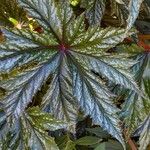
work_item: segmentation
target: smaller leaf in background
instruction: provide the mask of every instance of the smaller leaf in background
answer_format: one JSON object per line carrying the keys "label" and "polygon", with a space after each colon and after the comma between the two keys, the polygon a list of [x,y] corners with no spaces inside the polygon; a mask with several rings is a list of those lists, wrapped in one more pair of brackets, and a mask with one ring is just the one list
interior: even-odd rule
{"label": "smaller leaf in background", "polygon": [[7,149],[11,148],[12,149],[24,150],[26,149],[37,150],[50,150],[48,149],[55,150],[59,150],[54,140],[54,138],[50,137],[46,131],[48,130],[52,130],[52,131],[66,127],[66,123],[63,123],[65,122],[54,119],[51,115],[47,114],[49,113],[41,112],[40,108],[36,107],[33,107],[29,109],[28,108],[27,112],[24,112],[20,119],[19,119],[14,123],[10,127],[6,138],[3,139],[4,141],[2,145],[4,147]]}
{"label": "smaller leaf in background", "polygon": [[[144,48],[138,46],[137,44],[132,43],[130,44],[124,44],[118,45],[115,49],[117,52],[122,53],[126,53],[135,54],[139,53],[144,52]],[[129,41],[127,40],[129,39],[125,39],[125,42]]]}
{"label": "smaller leaf in background", "polygon": [[35,107],[28,109],[27,113],[28,113],[27,119],[29,120],[29,124],[33,127],[35,131],[31,132],[31,136],[29,141],[31,149],[35,150],[36,149],[41,150],[45,150],[54,149],[58,150],[58,148],[54,141],[54,139],[52,137],[48,136],[45,130],[56,131],[54,130],[60,129],[66,127],[66,123],[62,121],[59,121],[55,119],[49,114],[41,111],[39,107]]}
{"label": "smaller leaf in background", "polygon": [[140,96],[133,91],[130,91],[128,94],[126,93],[125,103],[121,106],[123,106],[122,109],[120,116],[122,117],[126,124],[125,124],[128,129],[128,135],[130,135],[135,129],[140,122],[148,115],[150,106],[150,99],[149,94],[150,80],[148,79],[150,76],[146,78],[144,78],[145,71],[149,68],[148,61],[149,63],[149,58],[150,58],[148,53],[140,53],[133,57],[137,62],[136,64],[132,66],[132,70],[134,74],[135,78],[139,85],[142,89],[146,96],[144,98]]}
{"label": "smaller leaf in background", "polygon": [[50,114],[43,112],[42,113],[39,107],[32,107],[34,108],[29,108],[28,111],[29,116],[33,119],[34,119],[34,121],[36,125],[38,128],[42,128],[46,130],[54,131],[60,129],[65,128],[69,125],[66,122],[57,120],[58,119],[54,119]]}
{"label": "smaller leaf in background", "polygon": [[127,21],[127,30],[130,30],[136,20],[138,16],[140,7],[143,1],[144,0],[130,0],[129,5],[129,15]]}
{"label": "smaller leaf in background", "polygon": [[150,32],[150,22],[149,22],[142,20],[136,20],[135,24],[137,28],[140,32],[141,33],[145,35],[147,35],[148,34],[149,36]]}
{"label": "smaller leaf in background", "polygon": [[109,134],[100,127],[97,127],[93,128],[86,128],[86,130],[90,133],[94,134],[100,138],[107,138],[111,137]]}
{"label": "smaller leaf in background", "polygon": [[[149,0],[144,0],[143,4],[144,3],[144,6],[143,6],[145,9],[144,9],[146,13],[147,16],[146,17],[144,16],[145,19],[146,20],[147,18],[149,18],[149,14],[150,14],[150,1]],[[145,14],[144,15],[145,15]]]}
{"label": "smaller leaf in background", "polygon": [[116,141],[110,140],[108,142],[104,142],[98,145],[94,150],[123,150],[123,149],[120,143]]}
{"label": "smaller leaf in background", "polygon": [[73,141],[69,140],[66,145],[65,149],[63,150],[76,150],[75,145],[76,145]]}
{"label": "smaller leaf in background", "polygon": [[150,8],[150,1],[148,0],[143,1],[146,2]]}
{"label": "smaller leaf in background", "polygon": [[[109,4],[108,3],[109,7],[108,7],[105,12],[104,21],[108,26],[124,26],[126,25],[126,21],[128,17],[128,13],[127,4],[128,2],[125,0],[111,0]],[[109,10],[108,8],[110,7],[111,9]],[[124,4],[121,4],[122,3]]]}
{"label": "smaller leaf in background", "polygon": [[77,145],[93,145],[98,143],[102,140],[100,138],[93,136],[87,136],[80,138],[73,142]]}
{"label": "smaller leaf in background", "polygon": [[88,20],[90,25],[100,24],[102,18],[104,14],[105,8],[105,0],[93,0],[93,2],[89,2],[89,7],[86,12],[86,16]]}
{"label": "smaller leaf in background", "polygon": [[0,103],[0,141],[4,138],[9,129],[9,128],[7,124],[6,117],[5,113],[1,108],[3,104]]}
{"label": "smaller leaf in background", "polygon": [[0,87],[0,98],[3,98],[4,95],[5,97],[6,91],[5,89]]}
{"label": "smaller leaf in background", "polygon": [[148,69],[145,69],[143,76],[143,78],[145,79],[143,79],[141,84],[143,84],[141,86],[143,90],[145,93],[145,97],[143,97],[141,101],[142,101],[141,105],[142,103],[141,110],[141,118],[143,121],[148,114],[149,114],[150,108],[150,74],[148,73],[148,77],[146,76],[145,78],[144,76],[147,75],[147,73]]}
{"label": "smaller leaf in background", "polygon": [[139,150],[147,150],[147,146],[150,144],[150,115],[148,115],[146,119],[144,121],[138,128],[135,132],[134,135],[135,136],[140,136],[139,140],[139,144],[140,144]]}
{"label": "smaller leaf in background", "polygon": [[80,3],[80,7],[86,9],[90,6],[91,3],[93,3],[92,0],[86,1],[88,0],[81,0]]}
{"label": "smaller leaf in background", "polygon": [[70,138],[68,134],[66,134],[62,136],[57,136],[55,141],[56,141],[57,144],[60,150],[76,150],[76,146],[75,148],[76,145]]}

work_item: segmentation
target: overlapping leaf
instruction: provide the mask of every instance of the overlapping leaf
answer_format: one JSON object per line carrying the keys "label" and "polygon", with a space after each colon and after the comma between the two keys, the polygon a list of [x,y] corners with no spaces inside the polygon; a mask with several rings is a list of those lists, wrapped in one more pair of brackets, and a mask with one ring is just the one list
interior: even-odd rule
{"label": "overlapping leaf", "polygon": [[90,25],[99,24],[100,24],[100,23],[105,11],[105,0],[95,0],[92,2],[88,2],[90,7],[87,11],[86,13],[86,17],[87,17],[90,24]]}
{"label": "overlapping leaf", "polygon": [[136,0],[130,0],[129,5],[129,16],[127,20],[127,29],[130,30],[137,18],[139,13],[140,7],[143,1],[144,0],[140,0],[134,1]]}
{"label": "overlapping leaf", "polygon": [[[127,31],[129,31],[131,29],[135,22],[138,16],[140,11],[140,7],[143,1],[144,0],[136,0],[138,1],[132,0],[117,0],[115,1],[111,0],[111,3],[110,3],[112,11],[111,15],[114,16],[116,16],[115,19],[119,19],[119,21],[121,24],[122,25],[126,25],[127,27]],[[109,16],[109,12],[107,12],[108,14]]]}
{"label": "overlapping leaf", "polygon": [[112,140],[108,140],[107,142],[103,142],[98,145],[94,150],[111,150],[109,149],[114,150],[123,150],[120,144],[120,143],[117,142]]}
{"label": "overlapping leaf", "polygon": [[54,141],[54,139],[47,134],[46,130],[50,130],[53,131],[66,127],[67,125],[65,122],[56,120],[50,115],[46,113],[39,111],[41,110],[37,107],[32,107],[34,108],[30,108],[27,112],[24,113],[20,119],[16,121],[14,125],[12,125],[10,129],[8,129],[6,138],[3,139],[2,149],[10,149],[8,148],[21,150],[24,149],[29,149],[33,150],[37,149],[42,150],[50,150],[48,149],[54,150],[58,150],[58,148]]}
{"label": "overlapping leaf", "polygon": [[2,141],[2,140],[5,136],[5,135],[8,130],[8,125],[7,124],[5,112],[2,110],[3,106],[4,105],[0,103],[0,141]]}
{"label": "overlapping leaf", "polygon": [[[111,15],[113,17],[112,21],[112,25],[113,23],[115,26],[118,25],[118,24],[115,24],[115,21],[114,20],[118,20],[118,21],[119,25],[123,25],[124,26],[126,25],[126,21],[128,17],[129,14],[127,4],[128,6],[128,1],[126,0],[120,0],[122,1],[118,0],[114,1],[115,0],[112,0],[110,1],[111,13],[109,11],[107,12],[106,10],[107,15]],[[112,20],[107,20],[110,21]],[[107,19],[107,16],[106,17]],[[113,22],[114,21],[114,24]]]}
{"label": "overlapping leaf", "polygon": [[123,108],[121,114],[123,117],[129,130],[129,134],[130,133],[136,128],[140,121],[141,120],[142,120],[147,116],[149,112],[150,102],[149,89],[150,85],[149,72],[148,74],[146,73],[149,67],[149,54],[147,53],[143,53],[145,54],[140,54],[135,57],[135,59],[139,62],[132,67],[132,68],[135,75],[136,80],[138,81],[139,85],[143,90],[146,95],[144,98],[141,97],[136,93],[134,91],[130,92],[129,93],[123,106]]}
{"label": "overlapping leaf", "polygon": [[[116,23],[116,20],[120,25],[127,26],[127,31],[129,31],[132,27],[138,16],[140,9],[141,3],[142,5],[143,0],[136,0],[138,1],[132,0],[112,0],[108,1],[102,0],[92,0],[88,1],[84,0],[81,0],[81,7],[87,8],[86,9],[86,16],[90,25],[99,24],[101,23],[101,20],[103,16],[104,16],[104,23],[105,22],[110,22],[108,23],[115,25],[115,26],[119,25],[114,23]],[[108,5],[109,6],[108,9],[110,11],[105,11],[105,7]],[[106,14],[105,17],[104,14],[105,14]]]}
{"label": "overlapping leaf", "polygon": [[[32,100],[34,96],[46,81],[50,81],[47,91],[41,103],[42,109],[53,114],[57,118],[76,123],[76,119],[78,114],[78,110],[80,107],[84,111],[86,115],[90,115],[94,123],[99,125],[120,141],[124,146],[124,143],[119,125],[119,119],[116,114],[118,110],[112,102],[113,95],[105,84],[93,71],[101,75],[117,84],[124,86],[126,88],[134,90],[135,92],[139,91],[128,70],[131,64],[130,62],[125,65],[122,63],[128,61],[128,58],[122,60],[117,57],[117,61],[113,58],[111,62],[105,54],[105,51],[115,46],[124,39],[125,30],[118,28],[110,28],[102,29],[96,26],[85,31],[83,20],[83,14],[76,20],[71,9],[67,3],[57,3],[57,8],[54,0],[20,0],[17,2],[28,11],[29,15],[36,19],[45,31],[43,34],[34,33],[24,30],[11,31],[7,29],[3,30],[7,39],[5,43],[0,45],[0,52],[1,50],[0,59],[1,62],[0,67],[1,73],[6,73],[10,75],[12,70],[21,68],[24,66],[30,66],[33,61],[37,63],[31,68],[27,67],[7,79],[0,82],[1,87],[7,90],[6,96],[3,100],[6,113],[8,117],[20,119],[19,118],[25,109]],[[36,141],[35,137],[32,141]]]}
{"label": "overlapping leaf", "polygon": [[57,140],[57,144],[60,150],[76,150],[76,146],[75,148],[76,145],[70,138],[68,135],[66,135],[59,137]]}
{"label": "overlapping leaf", "polygon": [[100,127],[96,127],[94,128],[88,128],[86,129],[89,133],[94,134],[98,137],[102,139],[105,138],[110,138],[110,135]]}
{"label": "overlapping leaf", "polygon": [[148,114],[148,116],[144,121],[138,128],[135,132],[134,135],[136,136],[140,136],[139,140],[139,144],[140,144],[139,150],[146,150],[148,145],[149,145],[150,141],[150,117]]}

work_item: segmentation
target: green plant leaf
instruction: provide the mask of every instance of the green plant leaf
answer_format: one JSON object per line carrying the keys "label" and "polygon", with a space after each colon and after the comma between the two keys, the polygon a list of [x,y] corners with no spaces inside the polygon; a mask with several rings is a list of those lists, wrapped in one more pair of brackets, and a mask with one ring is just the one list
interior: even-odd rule
{"label": "green plant leaf", "polygon": [[97,127],[93,128],[87,128],[86,130],[91,133],[94,134],[100,138],[108,138],[111,136],[109,134],[100,127]]}
{"label": "green plant leaf", "polygon": [[[64,35],[65,26],[66,26],[68,22],[71,18],[73,14],[73,12],[70,7],[68,3],[61,3],[60,5],[54,1],[50,0],[51,1],[43,1],[45,2],[38,0],[31,0],[33,1],[27,0],[20,0],[18,1],[20,5],[21,6],[26,9],[31,17],[36,18],[40,25],[45,28],[45,30],[49,29],[55,36],[56,40],[57,39],[60,43]],[[60,6],[61,4],[63,6]],[[63,9],[61,9],[62,7]]]}
{"label": "green plant leaf", "polygon": [[74,142],[70,140],[71,141],[68,141],[64,150],[76,150],[75,145],[75,143]]}
{"label": "green plant leaf", "polygon": [[140,144],[139,150],[146,150],[148,145],[149,145],[150,141],[150,116],[148,115],[144,121],[138,128],[135,132],[134,135],[136,136],[140,136],[139,140],[139,144]]}
{"label": "green plant leaf", "polygon": [[144,0],[137,0],[139,1],[131,0],[130,0],[129,5],[129,15],[127,21],[127,30],[130,30],[137,18],[139,13],[140,7],[143,1]]}
{"label": "green plant leaf", "polygon": [[91,2],[87,2],[89,3],[89,7],[91,8],[87,9],[86,14],[86,16],[88,20],[90,25],[100,24],[100,23],[105,11],[105,0],[94,0]]}
{"label": "green plant leaf", "polygon": [[100,142],[100,138],[99,138],[92,136],[87,136],[80,138],[75,141],[74,140],[75,144],[80,145],[92,145],[96,144]]}
{"label": "green plant leaf", "polygon": [[46,130],[54,131],[60,129],[65,128],[69,125],[66,122],[60,121],[53,118],[50,114],[43,112],[41,112],[39,107],[32,107],[34,108],[29,108],[28,111],[27,111],[30,116],[34,121],[34,124],[35,122],[37,128],[42,128]]}
{"label": "green plant leaf", "polygon": [[[7,29],[3,30],[3,31],[7,39],[7,42],[1,45],[0,64],[0,69],[1,73],[9,71],[11,71],[13,68],[22,66],[27,64],[33,61],[40,62],[37,68],[37,66],[36,66],[29,71],[29,70],[26,71],[10,79],[0,83],[1,87],[3,87],[9,91],[7,96],[4,99],[7,110],[6,110],[8,115],[12,114],[16,117],[18,117],[27,105],[28,105],[32,98],[39,88],[40,84],[36,83],[41,83],[45,81],[48,77],[50,72],[54,69],[56,64],[56,66],[58,65],[53,62],[49,64],[45,61],[49,59],[49,58],[53,59],[53,57],[56,57],[56,61],[59,56],[57,56],[55,51],[53,50],[49,51],[45,51],[43,50],[48,48],[44,47],[45,44],[51,44],[51,42],[55,43],[55,41],[53,40],[47,39],[51,37],[44,35],[40,35],[37,33],[31,33],[30,31],[26,30],[10,30]],[[49,70],[45,75],[45,72],[47,69]],[[43,44],[43,48],[39,45]],[[29,90],[32,93],[30,94],[29,95]],[[29,40],[33,40],[32,42]],[[26,94],[27,90],[28,94]]]}
{"label": "green plant leaf", "polygon": [[[139,92],[138,88],[135,83],[133,79],[132,81],[132,75],[131,77],[130,71],[125,70],[125,73],[124,71],[125,67],[124,66],[122,70],[120,66],[124,64],[122,63],[126,60],[120,60],[116,61],[117,59],[118,58],[114,59],[115,57],[111,59],[111,57],[106,55],[101,54],[100,60],[99,57],[94,57],[90,55],[86,55],[85,53],[81,53],[79,54],[75,52],[73,52],[75,57],[80,60],[81,65],[83,62],[84,66],[86,63],[86,67],[96,72],[105,77],[109,80],[116,84],[122,85],[123,86],[128,89],[131,89],[135,91]],[[132,66],[130,65],[133,64],[133,60],[132,62],[128,62],[128,66]]]}
{"label": "green plant leaf", "polygon": [[[78,106],[76,101],[74,101],[74,96],[72,91],[73,91],[71,75],[66,57],[62,58],[64,59],[60,59],[59,70],[56,70],[55,74],[52,77],[51,83],[49,87],[49,89],[43,98],[42,105],[43,110],[44,110],[51,113],[55,115],[56,118],[60,118],[63,120],[68,120],[66,121],[75,123],[77,119],[77,113],[78,111],[77,106]],[[61,111],[58,110],[60,109]]]}
{"label": "green plant leaf", "polygon": [[129,131],[129,134],[137,128],[137,126],[141,120],[142,120],[147,116],[149,112],[150,102],[149,92],[150,82],[149,77],[144,78],[145,74],[144,72],[147,70],[149,59],[149,54],[147,53],[144,53],[136,55],[134,59],[136,59],[138,63],[136,64],[132,67],[132,71],[134,72],[136,80],[138,81],[139,85],[143,90],[145,94],[145,96],[144,98],[140,96],[136,93],[133,91],[128,93],[126,99],[125,104],[124,102],[123,108],[121,114],[122,118],[124,118],[127,127]]}
{"label": "green plant leaf", "polygon": [[[103,29],[97,26],[86,29],[83,20],[83,13],[81,16],[75,17],[71,8],[67,2],[61,3],[62,2],[57,3],[52,0],[18,0],[20,6],[24,7],[31,17],[35,18],[41,26],[43,33],[31,32],[27,30],[15,30],[3,29],[3,32],[6,37],[6,41],[0,45],[0,72],[8,75],[8,78],[4,79],[0,82],[0,86],[6,90],[6,96],[1,100],[4,104],[3,108],[6,112],[7,120],[11,120],[13,122],[18,121],[23,114],[26,108],[30,107],[31,101],[34,106],[33,98],[44,85],[47,84],[47,89],[45,90],[40,102],[40,108],[45,111],[51,113],[54,117],[76,125],[79,109],[83,110],[85,115],[90,115],[94,124],[100,125],[105,130],[114,137],[121,142],[124,147],[124,142],[121,129],[119,125],[120,121],[117,114],[118,110],[112,100],[115,96],[103,81],[96,73],[105,77],[110,81],[123,86],[136,92],[140,92],[129,71],[132,62],[127,58],[123,59],[119,56],[110,57],[106,51],[111,48],[122,42],[125,37],[125,30],[118,28],[109,28]],[[12,74],[13,70],[17,70],[13,76]],[[125,67],[124,62],[128,62]]]}
{"label": "green plant leaf", "polygon": [[43,150],[47,150],[51,149],[54,150],[58,150],[58,148],[54,141],[54,140],[52,137],[48,136],[47,132],[44,130],[52,130],[52,131],[66,127],[67,124],[65,122],[56,120],[50,115],[46,113],[39,111],[41,110],[37,107],[32,107],[34,108],[31,108],[24,113],[21,118],[14,123],[9,129],[9,131],[7,131],[7,137],[5,138],[3,143],[2,146],[5,149],[9,149],[7,148],[22,150],[22,149],[26,149],[37,150],[35,149]]}
{"label": "green plant leaf", "polygon": [[69,135],[65,134],[67,135],[59,136],[57,137],[56,142],[60,150],[76,150],[76,146],[75,148],[76,144],[70,139]]}
{"label": "green plant leaf", "polygon": [[5,112],[2,110],[3,104],[0,103],[0,141],[2,141],[2,140],[5,136],[6,132],[7,134],[8,129],[8,125],[7,124]]}
{"label": "green plant leaf", "polygon": [[112,28],[110,27],[103,29],[98,26],[94,26],[96,27],[89,27],[87,31],[83,34],[84,33],[79,34],[77,38],[76,38],[72,44],[73,45],[74,43],[74,47],[76,51],[88,53],[93,53],[93,54],[98,52],[99,50],[99,53],[107,50],[114,47],[119,43],[123,41],[124,37],[125,30],[120,28]]}
{"label": "green plant leaf", "polygon": [[94,150],[111,150],[109,149],[114,150],[123,150],[122,146],[117,142],[112,140],[107,141],[109,142],[104,142],[98,145]]}
{"label": "green plant leaf", "polygon": [[123,44],[116,47],[116,50],[120,53],[126,53],[127,52],[131,54],[135,55],[139,53],[139,54],[143,52],[144,50],[144,48],[140,47],[136,44],[132,43],[134,44],[128,44],[130,45],[124,44],[126,45]]}
{"label": "green plant leaf", "polygon": [[[109,15],[111,18],[112,16],[112,24],[113,24],[116,26],[121,25],[125,26],[126,25],[126,21],[128,17],[129,14],[127,4],[128,6],[128,1],[124,0],[119,1],[121,0],[111,0],[109,6],[110,4],[111,9],[111,13],[110,11],[106,12],[108,16]],[[117,21],[118,24],[115,24],[115,22],[113,23],[114,20],[118,20]]]}

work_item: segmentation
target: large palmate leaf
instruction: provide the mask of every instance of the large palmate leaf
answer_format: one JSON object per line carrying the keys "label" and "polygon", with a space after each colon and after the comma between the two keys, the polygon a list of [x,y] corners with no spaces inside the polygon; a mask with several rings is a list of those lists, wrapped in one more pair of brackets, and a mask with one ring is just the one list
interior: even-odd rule
{"label": "large palmate leaf", "polygon": [[53,117],[46,113],[39,111],[41,110],[37,107],[33,107],[23,114],[21,118],[14,123],[7,131],[7,135],[4,139],[3,137],[2,149],[8,149],[10,148],[15,150],[16,149],[20,150],[25,149],[29,149],[34,150],[38,149],[39,150],[50,150],[48,149],[54,150],[58,150],[58,148],[54,141],[54,140],[52,137],[48,136],[47,132],[45,132],[45,130],[49,130],[53,131],[66,127],[67,124],[65,122],[59,121],[53,118]]}
{"label": "large palmate leaf", "polygon": [[139,92],[136,84],[133,80],[128,68],[134,63],[126,57],[124,59],[120,56],[111,56],[106,51],[124,40],[125,30],[118,28],[109,28],[103,29],[97,26],[90,27],[86,31],[84,26],[83,15],[76,18],[75,17],[68,3],[56,3],[52,0],[18,0],[19,4],[26,9],[29,15],[37,20],[43,29],[45,31],[41,34],[24,30],[15,30],[3,29],[3,32],[6,37],[6,42],[0,45],[0,72],[8,75],[0,83],[0,87],[6,90],[6,95],[2,100],[4,104],[4,108],[8,120],[19,121],[25,110],[29,105],[36,94],[42,87],[45,83],[49,84],[41,101],[41,107],[44,111],[49,112],[59,119],[75,124],[78,116],[78,110],[80,109],[84,111],[85,115],[90,115],[93,120],[93,123],[99,125],[118,140],[124,145],[123,139],[119,125],[120,120],[116,113],[118,110],[112,100],[115,95],[111,93],[103,81],[97,74],[113,82],[113,83],[121,85],[136,92]]}

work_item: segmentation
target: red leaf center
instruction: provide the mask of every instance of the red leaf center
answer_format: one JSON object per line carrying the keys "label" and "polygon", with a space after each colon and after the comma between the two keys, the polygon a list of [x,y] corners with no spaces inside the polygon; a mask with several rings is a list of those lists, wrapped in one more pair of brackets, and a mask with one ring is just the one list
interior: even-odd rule
{"label": "red leaf center", "polygon": [[59,47],[59,51],[63,53],[69,52],[68,51],[68,46],[64,44],[60,44]]}

